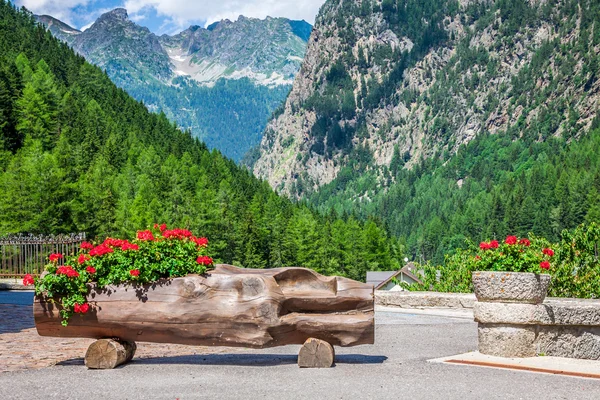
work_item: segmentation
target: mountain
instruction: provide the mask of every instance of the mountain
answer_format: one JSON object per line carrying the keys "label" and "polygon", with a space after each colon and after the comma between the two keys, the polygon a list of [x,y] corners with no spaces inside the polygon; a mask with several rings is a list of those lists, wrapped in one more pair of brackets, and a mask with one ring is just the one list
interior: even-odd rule
{"label": "mountain", "polygon": [[37,20],[47,27],[47,28],[53,35],[61,40],[66,41],[70,41],[73,36],[79,35],[82,32],[50,16],[46,15],[42,15],[40,16],[36,16]]}
{"label": "mountain", "polygon": [[89,61],[106,70],[110,78],[153,111],[163,111],[167,116],[214,148],[239,161],[250,148],[258,144],[269,116],[284,100],[303,59],[310,25],[303,21],[292,21],[282,18],[268,18],[261,20],[241,16],[236,22],[226,20],[215,23],[206,29],[195,25],[174,36],[164,35],[158,36],[129,20],[126,9],[118,8],[104,14],[86,30],[81,32],[49,16],[37,17],[56,37],[66,42]]}
{"label": "mountain", "polygon": [[591,156],[598,142],[600,87],[600,30],[598,26],[600,7],[597,3],[572,0],[498,0],[494,1],[406,0],[360,1],[328,0],[319,13],[308,46],[304,62],[285,104],[268,123],[253,171],[282,193],[312,201],[316,206],[383,218],[393,233],[403,238],[413,256],[442,259],[444,253],[463,244],[465,239],[480,240],[511,234],[525,235],[530,231],[556,239],[564,229],[597,217],[593,200],[598,198],[598,157]]}
{"label": "mountain", "polygon": [[266,184],[216,151],[209,151],[206,146],[187,132],[182,132],[162,115],[149,112],[145,106],[114,85],[101,69],[88,63],[38,24],[27,11],[14,8],[11,3],[0,0],[0,235],[11,233],[55,234],[85,231],[91,240],[102,240],[107,236],[131,236],[157,222],[189,229],[209,238],[215,260],[247,267],[266,268],[294,265],[302,265],[329,274],[339,274],[363,280],[367,270],[398,268],[402,255],[401,246],[374,220],[362,222],[352,217],[343,219],[318,213],[305,205],[296,204],[279,196]]}

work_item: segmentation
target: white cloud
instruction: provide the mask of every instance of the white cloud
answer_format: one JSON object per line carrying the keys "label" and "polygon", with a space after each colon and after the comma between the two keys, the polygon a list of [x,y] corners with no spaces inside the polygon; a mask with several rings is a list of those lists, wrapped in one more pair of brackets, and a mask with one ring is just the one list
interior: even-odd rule
{"label": "white cloud", "polygon": [[319,9],[326,0],[222,0],[218,1],[212,0],[124,0],[124,6],[131,15],[142,14],[149,9],[154,9],[158,15],[166,17],[175,25],[180,28],[186,28],[191,21],[206,21],[207,24],[224,19],[236,20],[240,14],[248,17],[263,18],[267,16],[278,17],[284,17],[292,19],[304,19],[312,24]]}
{"label": "white cloud", "polygon": [[130,17],[134,21],[139,22],[147,19],[149,15],[155,13],[164,20],[159,31],[167,31],[178,32],[186,28],[193,23],[205,22],[207,24],[224,19],[236,20],[241,15],[263,19],[267,16],[304,20],[313,23],[319,9],[326,0],[117,0],[14,0],[17,6],[24,6],[36,14],[48,14],[72,26],[83,28],[87,27],[102,13],[116,7],[121,6],[127,9]]}
{"label": "white cloud", "polygon": [[85,6],[95,1],[96,0],[62,0],[58,1],[54,0],[16,0],[15,3],[18,6],[24,6],[28,9],[37,14],[42,15],[44,14],[52,16],[68,24],[73,25],[75,16],[72,8],[79,6]]}

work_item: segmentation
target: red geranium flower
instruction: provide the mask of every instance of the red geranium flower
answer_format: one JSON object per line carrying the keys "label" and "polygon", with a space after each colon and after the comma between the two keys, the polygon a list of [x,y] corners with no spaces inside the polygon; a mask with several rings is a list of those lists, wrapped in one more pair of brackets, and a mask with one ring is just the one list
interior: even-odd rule
{"label": "red geranium flower", "polygon": [[88,249],[88,250],[93,248],[94,247],[92,243],[86,242],[82,242],[80,246],[81,249]]}
{"label": "red geranium flower", "polygon": [[496,240],[494,240],[490,242],[489,245],[491,249],[497,249],[499,246],[499,242]]}
{"label": "red geranium flower", "polygon": [[74,270],[72,266],[62,266],[57,269],[56,274],[57,275],[65,275],[70,278],[74,278],[79,277],[79,273],[75,270]]}
{"label": "red geranium flower", "polygon": [[197,263],[203,265],[207,266],[212,264],[213,263],[213,259],[211,257],[205,256],[201,256],[196,259]]}
{"label": "red geranium flower", "polygon": [[132,250],[139,250],[139,245],[126,242],[121,248],[123,251]]}
{"label": "red geranium flower", "polygon": [[191,240],[195,242],[198,246],[202,247],[206,247],[208,244],[208,239],[204,237],[199,238],[195,237],[192,237]]}
{"label": "red geranium flower", "polygon": [[529,240],[525,238],[519,241],[519,244],[526,246],[524,247],[529,247],[531,244],[530,240]]}
{"label": "red geranium flower", "polygon": [[486,250],[490,249],[490,244],[486,242],[481,242],[479,246],[481,250]]}
{"label": "red geranium flower", "polygon": [[33,285],[35,282],[33,276],[30,274],[26,274],[24,278],[23,279],[23,285],[26,286]]}
{"label": "red geranium flower", "polygon": [[96,273],[96,269],[94,267],[90,266],[88,266],[87,268],[86,266],[86,271],[90,274],[94,274]]}
{"label": "red geranium flower", "polygon": [[89,308],[89,304],[87,303],[81,304],[75,303],[74,306],[74,312],[84,314],[88,312]]}
{"label": "red geranium flower", "polygon": [[129,271],[131,276],[132,276],[136,277],[140,275],[140,271],[138,269],[134,269]]}
{"label": "red geranium flower", "polygon": [[58,253],[52,253],[54,254],[50,254],[49,259],[52,262],[56,262],[60,259],[62,259],[64,258],[62,254]]}
{"label": "red geranium flower", "polygon": [[550,263],[547,261],[543,261],[540,263],[540,267],[543,269],[548,270],[550,267]]}
{"label": "red geranium flower", "polygon": [[80,265],[83,264],[90,259],[90,256],[84,254],[80,254],[78,258],[78,262]]}
{"label": "red geranium flower", "polygon": [[513,245],[517,244],[517,240],[518,240],[516,236],[507,236],[505,243],[509,245]]}
{"label": "red geranium flower", "polygon": [[182,239],[186,237],[188,237],[188,238],[193,236],[192,232],[188,230],[176,228],[177,229],[170,230],[166,230],[162,231],[163,238],[164,237],[168,239],[175,238]]}
{"label": "red geranium flower", "polygon": [[150,230],[146,230],[144,231],[140,231],[137,233],[137,237],[139,240],[150,241],[154,240],[154,237],[151,231]]}
{"label": "red geranium flower", "polygon": [[90,251],[90,256],[94,257],[97,256],[102,256],[109,253],[113,253],[114,251],[112,248],[104,244],[102,244],[97,246]]}
{"label": "red geranium flower", "polygon": [[104,242],[103,244],[106,246],[115,247],[119,248],[123,246],[127,241],[125,240],[111,238],[107,238]]}
{"label": "red geranium flower", "polygon": [[161,227],[159,227],[161,232],[165,232],[163,231],[167,230],[167,225],[164,223],[159,226]]}
{"label": "red geranium flower", "polygon": [[547,255],[551,257],[554,255],[554,251],[553,250],[549,248],[546,248],[542,250],[543,254]]}

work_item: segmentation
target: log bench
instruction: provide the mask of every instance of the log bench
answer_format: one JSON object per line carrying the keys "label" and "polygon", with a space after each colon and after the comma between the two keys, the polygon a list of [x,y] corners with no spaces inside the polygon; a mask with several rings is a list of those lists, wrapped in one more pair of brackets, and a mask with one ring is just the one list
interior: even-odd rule
{"label": "log bench", "polygon": [[219,265],[207,274],[162,280],[146,285],[129,284],[110,286],[100,289],[94,284],[89,285],[88,301],[92,307],[88,314],[72,316],[67,327],[61,325],[60,304],[44,296],[35,296],[33,309],[38,335],[69,338],[79,337],[99,339],[89,347],[85,357],[86,367],[101,369],[114,368],[133,359],[137,342],[169,343],[191,345],[265,348],[294,344],[302,345],[298,359],[299,367],[331,367],[334,362],[334,346],[346,347],[374,343],[374,303],[373,286],[341,277],[326,277],[305,268],[285,268],[265,270],[243,269],[228,265]]}

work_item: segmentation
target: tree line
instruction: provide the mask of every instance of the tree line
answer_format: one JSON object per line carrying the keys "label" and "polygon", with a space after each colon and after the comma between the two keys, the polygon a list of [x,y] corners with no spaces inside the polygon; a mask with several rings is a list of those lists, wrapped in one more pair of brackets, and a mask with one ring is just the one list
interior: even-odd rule
{"label": "tree line", "polygon": [[364,280],[367,270],[397,269],[403,256],[402,247],[375,218],[362,220],[350,214],[319,213],[306,204],[292,202],[275,194],[266,182],[260,181],[215,150],[209,151],[205,145],[170,122],[164,114],[150,113],[145,106],[114,85],[103,71],[89,64],[36,23],[29,11],[15,9],[8,1],[0,1],[0,234],[17,233],[55,234],[84,231],[91,237],[102,239],[107,236],[130,237],[157,222],[189,229],[210,239],[216,261],[247,267],[266,268],[285,266],[305,266],[327,274],[337,274]]}

